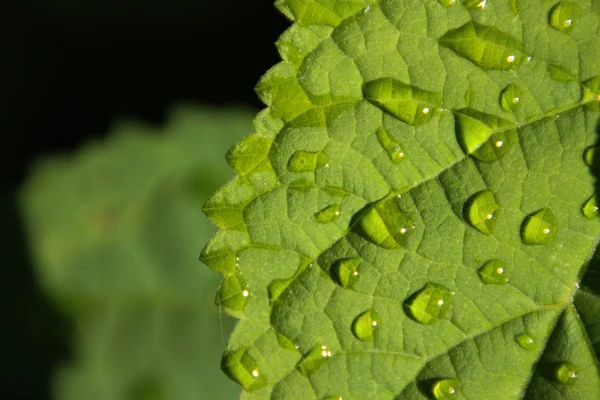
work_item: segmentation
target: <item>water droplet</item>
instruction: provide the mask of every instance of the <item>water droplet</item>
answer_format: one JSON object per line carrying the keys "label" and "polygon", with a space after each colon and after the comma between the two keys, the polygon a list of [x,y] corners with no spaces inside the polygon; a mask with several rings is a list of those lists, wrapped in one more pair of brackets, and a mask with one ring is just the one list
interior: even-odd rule
{"label": "water droplet", "polygon": [[361,258],[346,258],[338,260],[332,265],[331,270],[332,277],[338,284],[344,288],[349,288],[357,281],[359,277],[359,273],[357,269],[361,262]]}
{"label": "water droplet", "polygon": [[[460,27],[449,31],[443,36],[439,40],[441,44],[452,50],[460,56],[469,60],[484,70],[509,70],[517,67],[526,59],[525,55],[516,50],[521,48],[520,42],[516,39],[492,26],[480,24],[472,21],[466,23]],[[470,0],[469,2],[480,8],[486,5],[485,1],[478,2]]]}
{"label": "water droplet", "polygon": [[453,297],[454,293],[445,286],[433,283],[427,283],[424,287],[407,299],[405,303],[407,314],[414,320],[420,323],[429,325],[434,323],[441,319],[449,319],[453,302]]}
{"label": "water droplet", "polygon": [[353,232],[381,247],[388,249],[396,249],[405,246],[415,228],[415,222],[400,210],[394,199],[383,201],[378,203],[374,206],[367,206],[361,215],[359,221],[353,228]]}
{"label": "water droplet", "polygon": [[586,108],[593,111],[600,111],[600,75],[597,75],[583,82],[583,85],[585,89],[584,93],[583,100],[587,101]]}
{"label": "water droplet", "polygon": [[500,159],[513,148],[514,144],[518,142],[517,131],[512,129],[506,131],[502,131],[491,135],[489,139],[480,145],[481,146],[472,152],[472,157],[480,161],[487,162],[492,162]]}
{"label": "water droplet", "polygon": [[333,355],[332,351],[325,345],[321,345],[314,348],[303,357],[298,364],[297,368],[303,375],[308,376],[312,375],[315,372]]}
{"label": "water droplet", "polygon": [[572,30],[577,24],[581,12],[579,7],[574,3],[567,1],[562,1],[551,8],[548,21],[551,27],[559,31],[568,32]]}
{"label": "water droplet", "polygon": [[558,382],[565,384],[575,384],[578,378],[578,374],[576,366],[568,362],[565,362],[558,365],[555,370],[555,377]]}
{"label": "water droplet", "polygon": [[483,190],[471,196],[465,204],[464,211],[465,220],[474,228],[487,235],[494,233],[496,226],[498,213],[500,209],[491,191],[487,190]]}
{"label": "water droplet", "polygon": [[582,209],[582,213],[587,219],[592,220],[596,219],[600,213],[599,212],[599,208],[597,204],[597,199],[596,194],[594,194],[583,204]]}
{"label": "water droplet", "polygon": [[500,105],[502,109],[508,112],[514,112],[519,105],[521,104],[524,93],[523,89],[519,86],[514,84],[510,84],[502,90],[500,97]]}
{"label": "water droplet", "polygon": [[447,8],[452,6],[456,5],[457,1],[458,0],[438,0],[438,1],[442,6]]}
{"label": "water droplet", "polygon": [[379,326],[379,318],[374,310],[368,310],[356,317],[352,324],[352,331],[355,337],[363,341],[368,342],[372,342],[375,329]]}
{"label": "water droplet", "polygon": [[583,157],[585,164],[591,167],[594,163],[594,160],[596,156],[596,151],[598,147],[599,146],[589,146],[584,150]]}
{"label": "water droplet", "polygon": [[506,284],[508,281],[508,273],[505,267],[505,263],[502,261],[497,259],[493,259],[486,262],[483,266],[479,268],[478,273],[482,281],[486,284]]}
{"label": "water droplet", "polygon": [[329,396],[323,399],[324,400],[343,400],[342,396]]}
{"label": "water droplet", "polygon": [[549,244],[553,239],[557,230],[557,223],[556,218],[552,210],[548,208],[543,208],[527,216],[524,220],[521,227],[521,238],[524,244],[531,245],[536,245]]}
{"label": "water droplet", "polygon": [[330,223],[336,221],[340,217],[341,213],[338,204],[334,204],[328,206],[314,214],[317,222],[324,224]]}
{"label": "water droplet", "polygon": [[224,353],[221,363],[221,368],[228,377],[242,386],[245,390],[252,391],[260,389],[268,385],[268,383],[261,371],[256,361],[248,355],[247,349],[242,348],[234,351],[228,351]]}
{"label": "water droplet", "polygon": [[537,343],[534,337],[528,333],[524,332],[519,334],[515,337],[515,340],[519,346],[525,350],[533,350],[537,347]]}
{"label": "water droplet", "polygon": [[397,164],[401,162],[405,159],[406,155],[403,150],[398,141],[397,141],[381,126],[376,133],[378,139],[383,148],[385,149],[388,154],[390,159],[393,163]]}
{"label": "water droplet", "polygon": [[391,78],[381,78],[365,84],[363,89],[365,98],[372,104],[402,121],[408,124],[415,126],[423,125],[433,117],[434,111],[441,100],[441,96],[435,93],[426,91]]}
{"label": "water droplet", "polygon": [[325,166],[329,160],[328,156],[321,152],[314,152],[298,151],[292,155],[288,163],[288,170],[295,173],[315,171],[318,167]]}
{"label": "water droplet", "polygon": [[[509,121],[499,118],[494,115],[482,113],[471,109],[462,109],[455,112],[456,131],[457,139],[461,147],[465,153],[470,154],[475,158],[485,162],[490,162],[498,159],[508,152],[514,142],[518,141],[516,130],[512,129],[501,129],[504,127],[510,125]],[[496,133],[492,131],[497,129],[500,131]]]}
{"label": "water droplet", "polygon": [[247,304],[251,293],[248,288],[245,279],[238,273],[224,278],[220,286],[214,303],[223,307],[233,314],[243,311]]}
{"label": "water droplet", "polygon": [[432,394],[436,400],[448,400],[455,399],[458,397],[460,390],[460,382],[456,379],[442,379],[435,382],[432,387]]}

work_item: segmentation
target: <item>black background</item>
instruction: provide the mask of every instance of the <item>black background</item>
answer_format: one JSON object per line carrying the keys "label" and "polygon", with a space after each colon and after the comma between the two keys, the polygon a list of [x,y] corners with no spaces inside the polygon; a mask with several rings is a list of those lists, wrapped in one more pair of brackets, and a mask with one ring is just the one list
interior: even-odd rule
{"label": "black background", "polygon": [[38,289],[28,259],[14,195],[25,178],[31,162],[43,154],[73,150],[90,138],[104,135],[117,117],[130,116],[158,124],[163,122],[170,105],[185,100],[216,106],[241,105],[263,108],[253,89],[262,74],[279,60],[274,42],[290,24],[273,6],[271,0],[103,0],[24,0],[15,5],[0,5],[0,147],[1,151],[0,212],[1,267],[0,284],[0,399],[49,399],[49,377],[54,364],[69,357],[68,334],[70,328]]}

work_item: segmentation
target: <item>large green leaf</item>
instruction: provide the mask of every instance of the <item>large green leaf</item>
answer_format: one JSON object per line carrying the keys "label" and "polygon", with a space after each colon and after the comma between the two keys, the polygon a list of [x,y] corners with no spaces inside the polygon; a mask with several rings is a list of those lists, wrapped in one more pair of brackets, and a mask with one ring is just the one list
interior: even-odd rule
{"label": "large green leaf", "polygon": [[222,230],[209,241],[200,257],[207,265],[225,276],[219,293],[221,304],[239,320],[223,359],[223,371],[245,388],[243,399],[452,399],[600,399],[599,349],[600,296],[599,267],[588,266],[600,234],[591,164],[600,118],[600,2],[585,0],[564,1],[528,0],[278,0],[279,9],[297,22],[277,41],[283,61],[267,73],[256,89],[269,107],[255,118],[256,133],[233,147],[228,156],[239,175],[216,194],[204,209]]}
{"label": "large green leaf", "polygon": [[231,399],[240,389],[222,375],[217,366],[223,347],[223,337],[229,335],[233,324],[229,318],[222,318],[214,303],[214,291],[218,284],[218,275],[197,265],[198,240],[207,240],[214,232],[214,228],[202,213],[201,204],[218,186],[217,182],[232,176],[219,154],[250,130],[249,112],[232,110],[224,112],[185,106],[176,109],[166,127],[158,129],[134,122],[120,122],[108,139],[85,146],[76,154],[49,158],[37,165],[22,192],[23,210],[40,284],[74,320],[77,331],[73,339],[74,358],[58,371],[54,387],[55,398],[62,400],[158,400],[167,399],[196,400],[205,396],[215,399]]}

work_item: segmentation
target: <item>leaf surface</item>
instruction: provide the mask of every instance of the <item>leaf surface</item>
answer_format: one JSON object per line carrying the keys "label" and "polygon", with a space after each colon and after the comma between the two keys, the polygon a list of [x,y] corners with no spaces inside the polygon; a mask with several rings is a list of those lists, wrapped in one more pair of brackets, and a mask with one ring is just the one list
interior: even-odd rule
{"label": "leaf surface", "polygon": [[[226,374],[245,387],[244,399],[462,399],[586,399],[600,397],[598,309],[600,305],[597,265],[590,263],[600,232],[595,196],[594,151],[600,120],[600,10],[598,2],[409,0],[351,1],[331,0],[279,0],[277,6],[296,23],[277,42],[283,61],[266,74],[256,88],[268,107],[254,120],[257,133],[241,143],[263,140],[259,175],[244,171],[213,197],[206,212],[222,230],[204,248],[201,258],[209,267],[224,274],[221,302],[239,320],[221,364]],[[235,225],[223,220],[223,214],[237,217]]]}

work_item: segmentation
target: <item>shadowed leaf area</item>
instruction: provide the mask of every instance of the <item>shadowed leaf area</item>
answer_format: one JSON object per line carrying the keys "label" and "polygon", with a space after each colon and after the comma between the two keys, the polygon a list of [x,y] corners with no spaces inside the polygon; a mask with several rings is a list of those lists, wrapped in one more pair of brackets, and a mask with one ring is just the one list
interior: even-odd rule
{"label": "shadowed leaf area", "polygon": [[276,42],[282,61],[267,72],[257,85],[257,92],[268,107],[254,118],[256,133],[235,145],[227,156],[238,175],[211,197],[204,211],[221,230],[208,242],[200,257],[209,267],[225,276],[218,298],[229,313],[239,319],[221,363],[227,375],[244,388],[241,399],[600,399],[600,277],[594,255],[600,233],[596,198],[597,138],[600,121],[600,7],[599,1],[455,0],[277,0],[277,7],[295,23]]}

